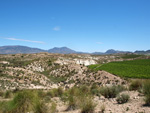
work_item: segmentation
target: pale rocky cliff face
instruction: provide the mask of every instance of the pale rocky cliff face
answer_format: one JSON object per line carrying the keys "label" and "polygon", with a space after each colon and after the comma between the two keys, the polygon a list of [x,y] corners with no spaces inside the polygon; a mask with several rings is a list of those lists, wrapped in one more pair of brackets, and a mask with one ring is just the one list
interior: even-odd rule
{"label": "pale rocky cliff face", "polygon": [[84,60],[86,59],[75,59],[76,64],[81,64],[86,66],[94,64],[96,64],[96,61],[90,59]]}
{"label": "pale rocky cliff face", "polygon": [[87,66],[89,65],[96,64],[98,63],[94,60],[90,58],[82,59],[77,58],[75,59],[70,59],[60,58],[62,59],[58,59],[58,60],[54,62],[59,64],[62,65],[69,64],[73,63],[71,64],[78,64],[81,65],[79,64]]}

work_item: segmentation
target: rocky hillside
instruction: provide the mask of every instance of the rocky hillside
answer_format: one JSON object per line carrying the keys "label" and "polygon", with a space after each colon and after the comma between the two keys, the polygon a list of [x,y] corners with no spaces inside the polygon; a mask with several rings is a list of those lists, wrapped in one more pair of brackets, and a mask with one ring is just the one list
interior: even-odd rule
{"label": "rocky hillside", "polygon": [[4,55],[0,55],[0,85],[2,89],[28,88],[31,89],[48,89],[57,87],[61,86],[66,87],[71,87],[75,85],[82,84],[91,84],[95,83],[99,85],[114,84],[125,84],[125,81],[116,76],[104,71],[98,71],[96,72],[89,69],[88,66],[89,65],[100,63],[104,63],[117,60],[122,60],[122,58],[118,56],[101,56],[83,55],[71,54],[67,55],[61,54],[39,53],[35,54],[26,54]]}

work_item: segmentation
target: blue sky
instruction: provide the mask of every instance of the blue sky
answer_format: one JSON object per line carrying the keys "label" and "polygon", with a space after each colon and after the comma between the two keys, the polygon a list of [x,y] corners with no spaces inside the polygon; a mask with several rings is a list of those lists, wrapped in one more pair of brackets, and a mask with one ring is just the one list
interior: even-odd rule
{"label": "blue sky", "polygon": [[96,51],[103,52],[109,49],[124,50],[134,51],[137,50],[146,50],[150,49],[150,0],[0,0],[0,46],[9,45],[21,45],[40,48],[43,49],[49,49],[55,47],[59,47],[66,46],[72,49],[79,51],[92,52]]}

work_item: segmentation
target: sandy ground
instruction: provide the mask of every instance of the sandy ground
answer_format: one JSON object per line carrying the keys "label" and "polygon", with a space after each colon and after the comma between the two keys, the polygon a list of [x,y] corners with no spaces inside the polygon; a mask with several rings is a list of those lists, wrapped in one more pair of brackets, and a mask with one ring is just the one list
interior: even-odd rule
{"label": "sandy ground", "polygon": [[[100,97],[95,97],[93,101],[97,104],[96,109],[95,107],[95,112],[93,113],[102,113],[100,112],[103,105],[105,108],[105,109],[104,113],[150,113],[150,107],[144,106],[144,96],[139,96],[139,93],[136,91],[129,91],[131,92],[125,91],[127,92],[122,92],[130,95],[130,99],[127,103],[123,104],[119,104],[117,103],[115,98],[111,99],[107,99],[102,96]],[[70,111],[66,111],[67,107],[67,104],[59,100],[61,99],[58,98],[53,98],[53,99],[57,104],[57,112],[60,113],[79,113],[81,112],[80,109]]]}

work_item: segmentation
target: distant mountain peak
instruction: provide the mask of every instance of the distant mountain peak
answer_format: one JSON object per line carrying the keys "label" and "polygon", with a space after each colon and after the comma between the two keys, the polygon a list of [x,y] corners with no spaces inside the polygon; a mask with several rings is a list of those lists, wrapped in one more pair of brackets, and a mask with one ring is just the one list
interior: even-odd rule
{"label": "distant mountain peak", "polygon": [[38,48],[33,48],[25,46],[15,45],[14,46],[12,45],[8,46],[1,46],[0,49],[0,54],[11,54],[24,53],[37,53],[44,52],[46,51]]}
{"label": "distant mountain peak", "polygon": [[150,54],[150,50],[144,51],[138,51],[132,52],[126,51],[122,51],[111,49],[110,49],[105,52],[93,52],[95,53],[80,52],[76,51],[64,46],[65,47],[55,47],[51,49],[47,50],[40,49],[38,48],[34,48],[25,46],[17,45],[9,45],[7,46],[1,46],[0,49],[0,54],[10,54],[25,53],[35,53],[46,52],[53,53],[68,54],[73,54],[71,53],[75,54],[73,53],[82,54],[93,54],[98,55],[111,54],[124,53],[128,53],[143,54]]}
{"label": "distant mountain peak", "polygon": [[112,54],[120,52],[118,50],[110,49],[105,52],[107,54]]}
{"label": "distant mountain peak", "polygon": [[150,50],[145,51],[143,50],[138,50],[133,53],[140,54],[150,54]]}
{"label": "distant mountain peak", "polygon": [[129,51],[122,51],[111,49],[108,50],[104,53],[106,54],[110,54],[123,53],[129,53]]}
{"label": "distant mountain peak", "polygon": [[70,48],[63,46],[65,47],[55,47],[51,49],[70,49]]}
{"label": "distant mountain peak", "polygon": [[64,54],[77,53],[77,52],[67,47],[55,47],[53,48],[48,50],[49,53],[60,53]]}

